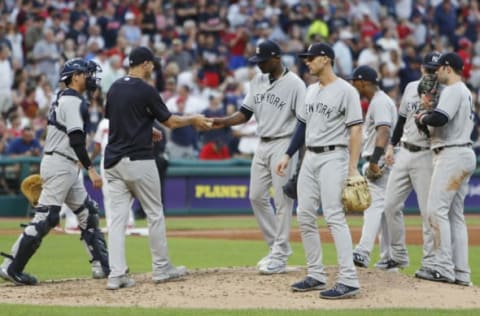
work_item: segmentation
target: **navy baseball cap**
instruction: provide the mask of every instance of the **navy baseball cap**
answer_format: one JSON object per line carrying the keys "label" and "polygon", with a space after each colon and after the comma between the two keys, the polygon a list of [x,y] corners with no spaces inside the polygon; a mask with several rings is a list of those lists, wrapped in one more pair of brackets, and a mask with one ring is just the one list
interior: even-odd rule
{"label": "navy baseball cap", "polygon": [[143,46],[140,46],[133,49],[132,50],[129,55],[129,64],[131,67],[139,65],[146,61],[152,61],[157,69],[160,67],[160,63],[159,59],[155,57],[152,51],[147,47]]}
{"label": "navy baseball cap", "polygon": [[463,60],[462,60],[458,54],[451,52],[453,53],[446,53],[440,56],[440,57],[438,61],[439,66],[449,66],[453,69],[459,71],[463,70],[464,64]]}
{"label": "navy baseball cap", "polygon": [[430,52],[424,56],[423,62],[422,64],[425,68],[434,70],[438,68],[440,65],[438,62],[438,61],[441,56],[442,55],[438,52]]}
{"label": "navy baseball cap", "polygon": [[249,62],[255,63],[259,63],[267,60],[273,57],[277,57],[281,55],[281,50],[279,46],[274,42],[269,40],[266,40],[257,45],[256,50],[256,54],[248,59]]}
{"label": "navy baseball cap", "polygon": [[335,55],[333,50],[330,46],[330,45],[323,43],[314,43],[309,46],[306,52],[298,54],[299,57],[302,58],[314,57],[321,56],[325,56],[333,60],[335,59]]}
{"label": "navy baseball cap", "polygon": [[369,81],[373,83],[378,83],[378,75],[376,71],[376,70],[369,66],[365,65],[356,68],[352,74],[352,75],[346,78],[348,80],[360,80]]}

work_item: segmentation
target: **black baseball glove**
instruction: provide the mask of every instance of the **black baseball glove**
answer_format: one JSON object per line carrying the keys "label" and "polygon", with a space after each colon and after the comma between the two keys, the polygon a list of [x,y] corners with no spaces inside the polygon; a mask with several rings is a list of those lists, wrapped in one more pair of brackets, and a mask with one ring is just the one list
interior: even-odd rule
{"label": "black baseball glove", "polygon": [[422,123],[422,118],[426,115],[431,113],[431,111],[425,110],[420,110],[416,112],[415,117],[415,123],[420,133],[425,135],[428,137],[430,137],[430,133],[428,128],[426,124]]}

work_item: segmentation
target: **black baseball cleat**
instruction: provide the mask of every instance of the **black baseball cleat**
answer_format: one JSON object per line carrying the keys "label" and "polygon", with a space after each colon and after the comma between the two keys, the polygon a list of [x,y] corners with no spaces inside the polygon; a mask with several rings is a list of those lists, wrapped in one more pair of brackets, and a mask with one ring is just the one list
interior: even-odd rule
{"label": "black baseball cleat", "polygon": [[20,272],[13,272],[9,267],[8,269],[0,268],[0,275],[4,280],[12,282],[17,285],[36,285],[38,282],[36,278],[26,273]]}
{"label": "black baseball cleat", "polygon": [[320,292],[320,297],[324,299],[338,299],[349,298],[354,296],[360,292],[360,289],[356,287],[347,286],[347,285],[340,283],[336,283],[331,289],[324,291]]}
{"label": "black baseball cleat", "polygon": [[375,266],[377,269],[389,271],[395,270],[402,269],[408,266],[408,263],[400,263],[392,259],[385,259],[387,260],[382,260],[376,263]]}
{"label": "black baseball cleat", "polygon": [[426,280],[437,282],[454,283],[455,281],[444,276],[439,272],[435,270],[431,269],[429,269],[420,273],[419,272],[418,270],[416,274],[415,273],[415,277]]}
{"label": "black baseball cleat", "polygon": [[315,290],[321,290],[326,288],[326,284],[322,282],[311,277],[307,276],[305,279],[295,283],[291,285],[291,290],[294,292],[305,292]]}
{"label": "black baseball cleat", "polygon": [[364,268],[368,268],[368,261],[367,257],[355,252],[353,254],[353,261],[355,265],[355,266]]}

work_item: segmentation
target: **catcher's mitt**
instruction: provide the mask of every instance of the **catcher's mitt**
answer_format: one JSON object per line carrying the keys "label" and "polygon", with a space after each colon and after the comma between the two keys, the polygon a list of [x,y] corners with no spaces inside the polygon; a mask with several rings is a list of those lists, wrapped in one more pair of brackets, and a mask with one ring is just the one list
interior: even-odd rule
{"label": "catcher's mitt", "polygon": [[368,180],[373,181],[375,181],[383,176],[384,172],[384,167],[378,168],[378,171],[375,171],[370,168],[370,164],[366,169],[365,172],[365,176]]}
{"label": "catcher's mitt", "polygon": [[27,177],[22,181],[20,189],[27,199],[34,207],[37,205],[42,189],[42,182],[41,178],[39,174],[34,174]]}
{"label": "catcher's mitt", "polygon": [[371,202],[371,195],[369,190],[367,181],[364,177],[360,176],[355,176],[347,178],[346,184],[342,192],[342,203],[346,212],[362,212],[370,206]]}
{"label": "catcher's mitt", "polygon": [[415,123],[420,133],[420,134],[424,134],[425,136],[430,137],[430,132],[427,126],[421,122],[421,118],[425,115],[430,113],[430,111],[420,110],[421,111],[417,111],[415,115]]}

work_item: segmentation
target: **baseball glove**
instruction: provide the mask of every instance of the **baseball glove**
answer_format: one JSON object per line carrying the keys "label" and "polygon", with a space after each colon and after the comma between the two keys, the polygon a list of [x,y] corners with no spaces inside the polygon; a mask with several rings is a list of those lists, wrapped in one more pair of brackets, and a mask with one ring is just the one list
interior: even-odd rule
{"label": "baseball glove", "polygon": [[42,182],[41,178],[39,174],[34,174],[27,177],[22,181],[20,189],[27,199],[34,207],[37,205],[42,189]]}
{"label": "baseball glove", "polygon": [[427,126],[421,122],[421,118],[425,115],[430,113],[430,111],[422,110],[418,111],[417,110],[415,117],[415,123],[420,133],[420,134],[424,134],[425,136],[430,137],[430,133]]}
{"label": "baseball glove", "polygon": [[379,170],[371,170],[370,165],[366,168],[365,173],[365,177],[369,180],[373,182],[382,177],[384,173],[384,167],[380,168],[377,169]]}
{"label": "baseball glove", "polygon": [[371,202],[371,195],[369,190],[367,181],[364,177],[360,176],[355,176],[347,178],[346,184],[342,192],[342,203],[346,212],[362,212],[370,206]]}

